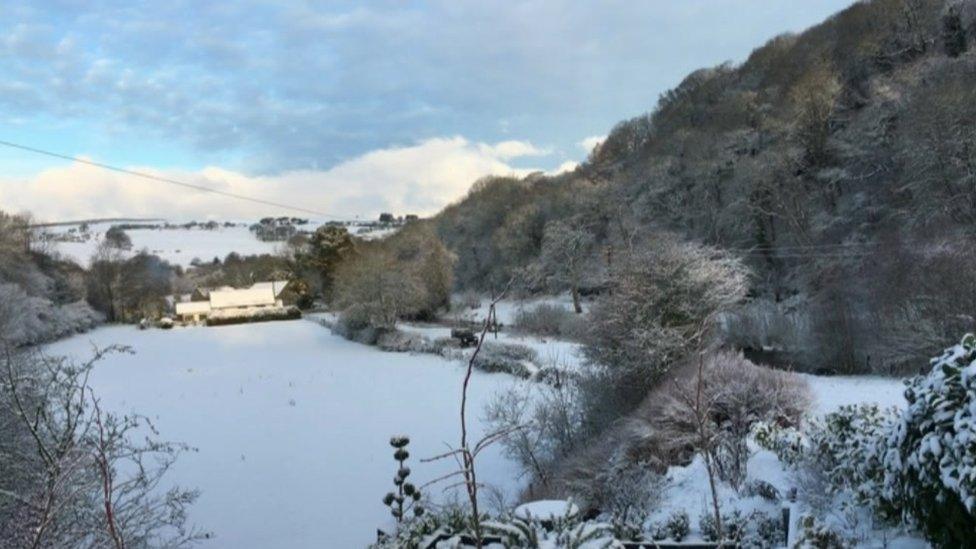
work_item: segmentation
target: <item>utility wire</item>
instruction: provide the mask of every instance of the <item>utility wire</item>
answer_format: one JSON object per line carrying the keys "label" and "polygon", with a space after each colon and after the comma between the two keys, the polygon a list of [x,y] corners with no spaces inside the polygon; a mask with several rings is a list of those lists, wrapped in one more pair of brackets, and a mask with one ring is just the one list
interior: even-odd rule
{"label": "utility wire", "polygon": [[334,218],[341,217],[329,213],[299,206],[295,206],[213,188],[202,185],[193,184],[147,173],[123,168],[81,158],[41,149],[6,141],[0,139],[0,145],[51,157],[82,163],[107,170],[168,184],[182,187],[235,199],[313,215]]}

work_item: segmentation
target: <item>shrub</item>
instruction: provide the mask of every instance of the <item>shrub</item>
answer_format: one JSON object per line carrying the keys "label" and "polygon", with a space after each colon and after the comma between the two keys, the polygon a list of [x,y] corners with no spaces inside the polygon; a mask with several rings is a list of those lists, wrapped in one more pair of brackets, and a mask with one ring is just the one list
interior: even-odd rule
{"label": "shrub", "polygon": [[665,523],[665,528],[668,534],[668,538],[678,542],[682,541],[689,534],[690,522],[688,514],[684,510],[673,511]]}
{"label": "shrub", "polygon": [[941,546],[961,546],[971,542],[976,526],[976,337],[969,333],[960,344],[948,349],[933,361],[930,373],[912,379],[904,394],[909,404],[890,430],[885,442],[882,503],[903,503],[906,512],[916,519],[931,541]]}
{"label": "shrub", "polygon": [[[809,391],[804,381],[793,374],[757,366],[744,359],[741,354],[724,351],[704,356],[702,388],[703,402],[707,402],[707,410],[714,447],[710,449],[714,455],[719,477],[738,489],[744,479],[750,451],[747,442],[755,424],[764,421],[785,425],[797,425],[810,403]],[[672,390],[662,396],[659,402],[641,412],[647,421],[663,432],[665,440],[675,447],[700,448],[698,426],[688,407],[695,402],[698,388],[696,374],[676,381]]]}
{"label": "shrub", "polygon": [[786,536],[781,518],[773,515],[769,515],[757,511],[750,515],[746,532],[742,539],[741,547],[745,549],[771,549],[777,547],[781,547]]}
{"label": "shrub", "polygon": [[[722,541],[727,542],[737,543],[741,541],[745,534],[747,526],[747,518],[743,516],[739,510],[735,509],[730,512],[722,514]],[[713,512],[709,510],[704,510],[700,516],[699,521],[699,528],[700,534],[705,541],[715,542],[719,541],[718,531]]]}
{"label": "shrub", "polygon": [[474,362],[474,367],[480,370],[491,373],[499,372],[506,373],[527,379],[531,376],[533,371],[530,364],[537,359],[537,354],[534,350],[523,345],[494,342],[485,342]]}
{"label": "shrub", "polygon": [[580,325],[579,315],[559,305],[542,303],[530,309],[520,309],[515,316],[513,326],[517,331],[548,337],[563,337],[572,338],[580,333],[579,323]]}
{"label": "shrub", "polygon": [[587,359],[604,372],[597,389],[605,393],[589,400],[596,409],[589,413],[603,422],[612,421],[633,409],[660,380],[667,370],[697,344],[715,316],[741,300],[746,292],[746,269],[738,260],[713,248],[681,241],[673,236],[655,236],[646,248],[633,252],[619,261],[611,275],[612,292],[599,299],[591,309],[583,351]]}
{"label": "shrub", "polygon": [[768,482],[758,479],[746,482],[742,489],[743,494],[749,497],[756,496],[771,502],[776,502],[780,500],[780,494],[778,489]]}
{"label": "shrub", "polygon": [[268,307],[249,309],[222,311],[215,312],[207,317],[206,322],[207,326],[215,326],[272,321],[283,320],[293,320],[301,318],[301,312],[296,306],[288,306],[286,307]]}
{"label": "shrub", "polygon": [[851,542],[845,539],[842,535],[831,529],[826,525],[811,516],[803,516],[799,522],[800,528],[798,536],[793,547],[797,549],[847,549],[854,546]]}
{"label": "shrub", "polygon": [[818,420],[811,421],[803,434],[792,428],[783,428],[765,424],[754,429],[756,442],[762,447],[774,452],[780,460],[796,471],[798,487],[815,510],[822,511],[833,504],[832,497],[839,494],[850,496],[855,502],[872,506],[881,517],[898,515],[894,502],[882,502],[881,497],[884,470],[883,459],[883,442],[891,427],[894,417],[891,410],[883,410],[874,404],[844,406]]}

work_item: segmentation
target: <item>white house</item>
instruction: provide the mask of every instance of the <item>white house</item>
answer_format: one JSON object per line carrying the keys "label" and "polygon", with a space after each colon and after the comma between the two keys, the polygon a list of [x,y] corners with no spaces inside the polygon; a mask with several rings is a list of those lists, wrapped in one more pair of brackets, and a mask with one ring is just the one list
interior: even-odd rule
{"label": "white house", "polygon": [[176,302],[175,310],[179,319],[186,322],[199,322],[213,315],[227,316],[246,315],[256,309],[283,307],[282,293],[288,285],[288,281],[257,282],[248,288],[236,289],[228,287],[206,291],[199,290],[193,295],[206,296],[206,300]]}

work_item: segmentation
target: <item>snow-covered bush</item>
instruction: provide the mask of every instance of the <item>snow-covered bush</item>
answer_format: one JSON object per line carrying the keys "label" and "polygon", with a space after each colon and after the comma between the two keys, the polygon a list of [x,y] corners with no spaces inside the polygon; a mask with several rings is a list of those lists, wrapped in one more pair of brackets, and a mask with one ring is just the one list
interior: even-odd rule
{"label": "snow-covered bush", "polygon": [[488,372],[503,372],[523,378],[530,378],[533,372],[527,364],[537,361],[537,351],[523,345],[497,342],[485,342],[474,362],[474,368]]}
{"label": "snow-covered bush", "polygon": [[301,317],[301,312],[297,307],[293,306],[277,307],[264,307],[248,309],[244,308],[234,309],[228,309],[221,311],[215,311],[208,316],[206,322],[207,326],[216,326],[282,320],[293,320]]}
{"label": "snow-covered bush", "polygon": [[916,520],[932,542],[945,547],[964,545],[971,542],[976,531],[976,337],[968,333],[960,343],[933,360],[930,373],[913,378],[904,392],[908,405],[887,436],[884,455],[882,503],[901,503],[906,514]]}
{"label": "snow-covered bush", "polygon": [[520,309],[515,316],[513,327],[517,330],[527,333],[550,337],[564,337],[572,339],[581,333],[580,325],[582,321],[580,316],[569,309],[557,304],[541,303],[530,309]]}
{"label": "snow-covered bush", "polygon": [[771,502],[776,502],[780,500],[780,494],[778,489],[770,483],[760,479],[755,479],[746,482],[743,486],[742,490],[742,494],[748,497],[756,496]]}
{"label": "snow-covered bush", "polygon": [[689,535],[690,521],[688,514],[684,510],[679,510],[671,513],[664,525],[668,538],[674,541],[679,542]]}
{"label": "snow-covered bush", "polygon": [[[544,547],[574,549],[617,546],[618,539],[613,535],[611,526],[604,523],[582,520],[577,512],[571,512],[568,508],[565,515],[542,519],[517,517],[506,514],[499,516],[482,515],[481,522],[485,533],[483,539],[484,547],[509,547],[532,548]],[[463,507],[450,506],[405,522],[397,534],[385,537],[372,546],[376,549],[425,549],[429,547],[448,548],[467,548],[475,546],[470,515]]]}
{"label": "snow-covered bush", "polygon": [[[762,447],[775,453],[780,461],[794,469],[801,485],[815,484],[814,491],[826,490],[826,496],[844,492],[849,494],[856,502],[875,505],[882,515],[889,515],[879,503],[884,473],[880,444],[885,439],[894,419],[894,411],[882,409],[873,404],[844,405],[818,420],[811,421],[803,434],[793,428],[782,428],[772,424],[761,424],[754,429],[755,440]],[[821,479],[822,482],[810,483],[811,479]]]}
{"label": "snow-covered bush", "polygon": [[[736,544],[742,541],[747,529],[748,519],[737,509],[721,514],[722,526],[722,540],[726,542],[731,542]],[[716,542],[720,541],[714,513],[709,509],[702,512],[699,518],[699,533],[705,541]]]}
{"label": "snow-covered bush", "polygon": [[0,283],[0,336],[4,343],[14,346],[29,345],[47,342],[65,336],[86,331],[103,322],[104,317],[82,301],[58,306],[46,298],[28,295],[19,285]]}
{"label": "snow-covered bush", "polygon": [[742,538],[741,545],[742,549],[770,549],[783,546],[782,545],[786,535],[781,518],[756,511],[750,515],[745,532]]}
{"label": "snow-covered bush", "polygon": [[799,532],[793,546],[794,549],[847,549],[855,546],[852,542],[848,540],[841,534],[831,529],[825,524],[814,517],[809,515],[801,518],[799,522]]}
{"label": "snow-covered bush", "polygon": [[699,343],[699,330],[711,325],[716,316],[742,300],[747,290],[747,268],[737,259],[715,248],[683,241],[675,236],[657,234],[638,249],[626,254],[614,263],[609,282],[613,289],[601,297],[590,310],[583,351],[587,359],[599,368],[603,375],[596,383],[588,384],[596,392],[587,399],[588,415],[594,423],[606,425],[634,409],[661,380],[668,370]]}
{"label": "snow-covered bush", "polygon": [[523,388],[497,394],[485,409],[484,417],[493,432],[511,432],[501,442],[507,455],[532,476],[532,486],[548,488],[552,479],[554,464],[571,453],[579,443],[576,433],[581,420],[579,407],[575,401],[577,392],[574,384],[565,383],[558,385],[541,385]]}
{"label": "snow-covered bush", "polygon": [[[810,402],[809,391],[805,382],[795,375],[754,365],[738,353],[723,351],[707,355],[702,366],[701,401],[713,447],[709,449],[714,457],[719,477],[738,489],[745,478],[746,466],[750,453],[747,440],[755,424],[761,422],[773,422],[784,425],[797,425]],[[676,381],[674,387],[654,406],[642,413],[650,424],[661,430],[670,446],[701,449],[699,427],[692,409],[698,402],[698,373],[696,368],[693,374]]]}

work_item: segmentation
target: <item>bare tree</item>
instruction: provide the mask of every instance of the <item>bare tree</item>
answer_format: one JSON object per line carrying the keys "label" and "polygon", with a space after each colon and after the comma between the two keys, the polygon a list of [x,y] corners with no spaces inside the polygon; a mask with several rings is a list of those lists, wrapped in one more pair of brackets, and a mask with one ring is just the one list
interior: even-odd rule
{"label": "bare tree", "polygon": [[483,547],[483,531],[479,508],[478,493],[482,485],[478,482],[475,464],[476,458],[484,449],[505,438],[524,426],[507,427],[500,431],[493,432],[475,441],[470,441],[467,419],[467,404],[468,390],[477,357],[492,326],[497,324],[496,315],[496,305],[507,293],[512,284],[511,279],[503,291],[494,298],[491,302],[476,345],[468,362],[461,393],[460,416],[461,437],[459,447],[443,454],[420,461],[427,462],[460,456],[459,470],[429,482],[420,488],[457,476],[463,477],[462,483],[465,489],[471,509],[471,523],[475,544],[478,549]]}
{"label": "bare tree", "polygon": [[573,302],[574,312],[582,313],[579,290],[582,277],[585,271],[586,261],[592,256],[595,241],[594,236],[581,221],[553,221],[546,225],[543,239],[541,259],[545,270],[555,283],[569,287]]}

